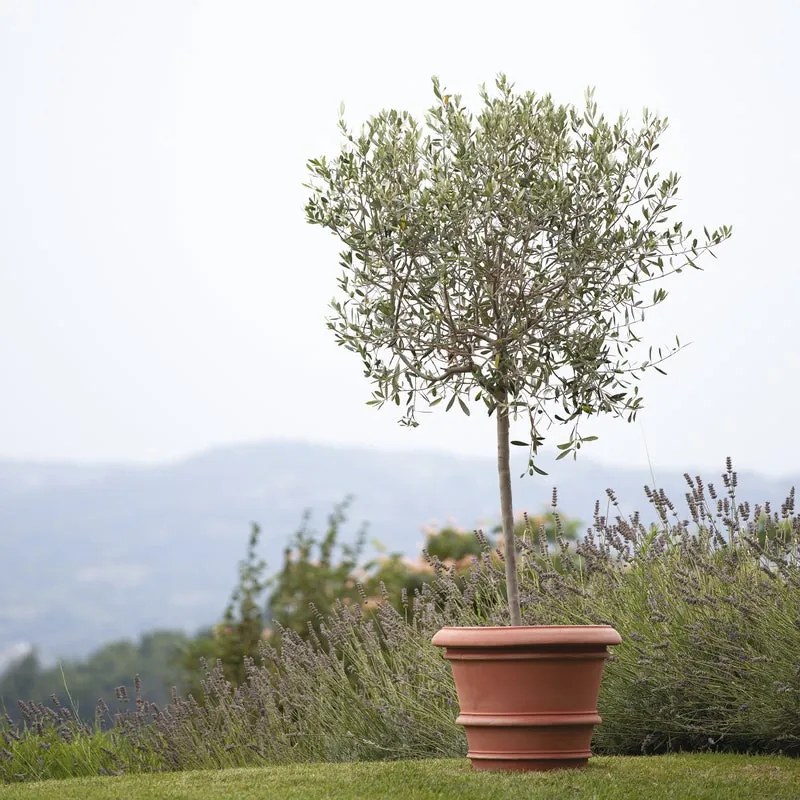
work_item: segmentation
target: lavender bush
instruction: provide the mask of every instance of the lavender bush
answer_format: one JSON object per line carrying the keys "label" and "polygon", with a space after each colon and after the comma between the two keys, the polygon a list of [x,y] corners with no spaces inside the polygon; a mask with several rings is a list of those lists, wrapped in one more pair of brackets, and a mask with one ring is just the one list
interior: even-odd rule
{"label": "lavender bush", "polygon": [[[624,517],[611,490],[604,505],[596,504],[593,524],[577,546],[558,535],[553,547],[544,532],[528,529],[518,542],[523,624],[612,623],[624,637],[608,664],[599,703],[604,722],[595,732],[596,753],[655,753],[681,749],[800,753],[800,517],[794,509],[794,490],[779,509],[737,501],[737,477],[729,461],[719,489],[687,474],[686,519],[660,490],[646,489],[655,524],[638,514]],[[503,555],[478,533],[483,551],[466,574],[431,557],[435,578],[397,611],[385,598],[372,613],[365,613],[366,593],[361,604],[338,604],[328,616],[319,615],[320,632],[305,640],[287,630],[279,651],[264,643],[259,659],[246,661],[246,681],[236,688],[226,681],[220,665],[207,665],[202,701],[176,695],[163,710],[146,703],[137,690],[136,706],[113,715],[102,707],[100,715],[113,724],[90,731],[39,708],[22,729],[0,724],[0,775],[7,780],[44,775],[56,742],[76,770],[186,769],[300,761],[381,759],[462,756],[466,748],[462,729],[454,724],[457,706],[446,663],[429,639],[442,625],[508,624]]]}

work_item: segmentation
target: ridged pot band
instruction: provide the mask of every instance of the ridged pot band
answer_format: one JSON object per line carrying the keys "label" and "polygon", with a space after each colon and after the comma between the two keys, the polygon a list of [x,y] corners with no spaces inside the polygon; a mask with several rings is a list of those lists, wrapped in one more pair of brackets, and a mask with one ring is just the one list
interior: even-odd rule
{"label": "ridged pot band", "polygon": [[596,725],[602,722],[601,717],[596,713],[522,714],[461,713],[456,720],[457,724],[468,726],[517,726],[526,727],[575,726]]}
{"label": "ridged pot band", "polygon": [[472,649],[448,647],[445,656],[449,661],[477,661],[482,660],[487,661],[532,660],[552,660],[557,659],[563,661],[577,660],[581,661],[592,660],[606,661],[609,656],[604,646],[602,650],[593,652],[585,650],[580,652],[550,648],[540,653],[533,653],[529,651],[513,650],[492,650],[481,648]]}

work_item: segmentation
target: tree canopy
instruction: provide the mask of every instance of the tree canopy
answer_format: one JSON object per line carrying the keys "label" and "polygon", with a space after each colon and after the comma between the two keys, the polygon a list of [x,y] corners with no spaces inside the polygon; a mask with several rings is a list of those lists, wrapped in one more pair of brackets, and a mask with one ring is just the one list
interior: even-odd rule
{"label": "tree canopy", "polygon": [[611,122],[598,112],[591,90],[582,110],[530,92],[517,94],[505,76],[498,77],[495,94],[481,89],[482,109],[474,116],[458,96],[445,93],[434,78],[435,103],[421,125],[407,112],[381,111],[356,135],[340,120],[344,143],[338,157],[311,159],[307,220],[332,230],[342,241],[340,288],[329,323],[339,344],[358,353],[375,388],[370,403],[379,407],[389,401],[404,406],[403,424],[417,426],[419,405],[457,404],[468,415],[470,399],[484,402],[491,414],[499,402],[528,416],[532,457],[544,441],[543,430],[554,422],[570,424],[570,436],[562,446],[564,456],[581,444],[578,423],[583,416],[605,412],[634,418],[643,401],[635,379],[679,346],[647,351],[634,361],[630,350],[641,341],[635,328],[649,308],[665,300],[668,292],[648,285],[696,264],[698,256],[731,234],[726,225],[699,238],[672,217],[680,180],[674,172],[662,177],[654,169],[654,155],[668,121],[644,110],[641,128],[632,127],[624,115]]}

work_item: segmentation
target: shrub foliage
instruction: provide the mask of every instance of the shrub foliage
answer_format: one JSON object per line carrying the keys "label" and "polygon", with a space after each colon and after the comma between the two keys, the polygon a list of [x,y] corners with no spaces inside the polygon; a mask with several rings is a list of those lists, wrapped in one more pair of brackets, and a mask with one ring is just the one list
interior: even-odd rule
{"label": "shrub foliage", "polygon": [[[577,543],[563,536],[560,514],[554,512],[555,538],[531,524],[518,540],[524,620],[525,624],[612,623],[624,637],[608,663],[599,703],[604,722],[595,732],[596,753],[658,753],[681,749],[800,753],[800,517],[794,509],[794,489],[779,509],[739,501],[737,476],[729,462],[719,487],[687,474],[686,519],[661,490],[646,489],[654,523],[643,515],[622,516],[613,490],[596,508],[592,525]],[[215,767],[296,761],[439,757],[464,754],[465,736],[455,723],[457,704],[448,666],[429,638],[446,624],[507,624],[502,555],[479,533],[480,550],[470,568],[429,555],[432,578],[394,608],[388,595],[337,603],[329,615],[319,614],[307,639],[286,628],[279,650],[261,640],[258,658],[243,658],[245,679],[237,686],[226,677],[222,661],[208,663],[200,699],[176,696],[162,709],[142,699],[138,690],[135,704],[114,714],[101,707],[96,729],[90,729],[62,710],[29,704],[24,725],[5,724],[0,735],[0,774],[6,780],[64,774],[64,763],[85,771],[114,770]]]}

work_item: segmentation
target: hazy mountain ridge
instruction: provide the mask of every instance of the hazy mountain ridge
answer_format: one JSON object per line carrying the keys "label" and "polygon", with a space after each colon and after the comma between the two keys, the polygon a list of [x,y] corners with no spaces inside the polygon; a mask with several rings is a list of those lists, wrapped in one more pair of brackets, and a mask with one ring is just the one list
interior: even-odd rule
{"label": "hazy mountain ridge", "polygon": [[[243,555],[251,520],[262,525],[262,552],[271,570],[278,570],[287,538],[298,527],[304,509],[312,510],[312,526],[321,530],[333,506],[349,494],[354,496],[343,538],[351,540],[363,519],[369,523],[368,537],[380,540],[390,550],[416,556],[423,541],[422,526],[453,521],[465,527],[494,524],[499,515],[494,459],[474,459],[437,453],[396,453],[288,442],[218,448],[175,463],[152,466],[74,466],[0,461],[0,561],[4,567],[0,591],[0,654],[21,642],[32,642],[47,660],[56,656],[78,656],[111,639],[129,637],[154,628],[177,628],[189,631],[217,621],[236,580],[236,563]],[[524,463],[515,464],[515,507],[535,512],[548,505],[553,484],[558,486],[562,510],[589,523],[596,498],[605,502],[605,487],[615,488],[624,512],[647,511],[642,486],[652,484],[649,470],[602,467],[588,459],[543,464],[551,476],[517,479]],[[781,502],[794,481],[740,474],[740,499]],[[687,486],[679,473],[658,471],[658,482],[680,507]],[[702,477],[721,487],[718,473]]]}

